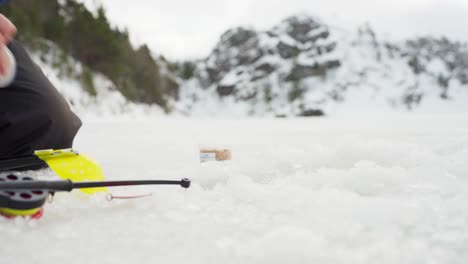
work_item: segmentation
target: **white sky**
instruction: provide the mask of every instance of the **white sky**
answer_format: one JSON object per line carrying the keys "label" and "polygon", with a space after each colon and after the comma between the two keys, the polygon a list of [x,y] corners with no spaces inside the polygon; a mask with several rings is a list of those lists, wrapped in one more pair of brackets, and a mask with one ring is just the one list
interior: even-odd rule
{"label": "white sky", "polygon": [[451,38],[468,41],[468,0],[285,0],[141,0],[80,0],[92,8],[101,2],[104,6],[108,16],[113,24],[128,28],[133,43],[137,44],[146,43],[155,51],[171,59],[179,59],[200,58],[208,55],[222,33],[231,27],[240,25],[253,27],[260,30],[267,29],[276,24],[288,16],[298,13],[305,13],[318,16],[325,22],[333,26],[353,30],[359,25],[368,22],[384,37],[398,40],[417,35],[445,35]]}

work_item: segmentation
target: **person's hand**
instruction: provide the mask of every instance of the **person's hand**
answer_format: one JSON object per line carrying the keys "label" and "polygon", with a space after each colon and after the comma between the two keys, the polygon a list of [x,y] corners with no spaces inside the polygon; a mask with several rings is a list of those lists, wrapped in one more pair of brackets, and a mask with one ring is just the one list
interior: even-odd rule
{"label": "person's hand", "polygon": [[[13,39],[16,34],[17,30],[13,23],[0,13],[0,44],[5,45],[5,46]],[[6,73],[9,66],[9,60],[7,56],[8,56],[5,50],[0,46],[0,75],[4,75]]]}

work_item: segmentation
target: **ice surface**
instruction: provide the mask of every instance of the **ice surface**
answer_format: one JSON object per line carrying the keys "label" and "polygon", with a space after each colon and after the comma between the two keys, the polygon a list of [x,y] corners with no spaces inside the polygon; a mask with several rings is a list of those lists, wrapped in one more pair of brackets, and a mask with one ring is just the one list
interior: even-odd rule
{"label": "ice surface", "polygon": [[[279,120],[192,120],[163,118],[134,120],[87,120],[75,143],[76,148],[100,161],[108,180],[129,179],[178,179],[189,176],[193,181],[192,188],[185,190],[175,187],[141,187],[112,189],[112,194],[143,194],[151,192],[153,196],[136,200],[107,202],[102,194],[87,198],[79,192],[56,195],[54,202],[46,205],[44,217],[38,221],[22,219],[10,220],[0,218],[0,263],[7,263],[232,263],[468,263],[468,116],[398,116],[392,115],[371,119],[346,119],[342,118]],[[198,146],[205,143],[222,144],[232,147],[233,159],[230,163],[205,163],[202,167],[198,161]]]}

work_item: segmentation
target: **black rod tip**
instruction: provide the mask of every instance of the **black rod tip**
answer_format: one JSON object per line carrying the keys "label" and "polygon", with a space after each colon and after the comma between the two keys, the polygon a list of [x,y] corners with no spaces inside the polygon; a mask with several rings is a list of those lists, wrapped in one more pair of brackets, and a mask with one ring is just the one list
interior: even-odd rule
{"label": "black rod tip", "polygon": [[191,183],[191,180],[187,178],[183,178],[181,181],[180,186],[181,184],[181,187],[185,188],[189,188]]}

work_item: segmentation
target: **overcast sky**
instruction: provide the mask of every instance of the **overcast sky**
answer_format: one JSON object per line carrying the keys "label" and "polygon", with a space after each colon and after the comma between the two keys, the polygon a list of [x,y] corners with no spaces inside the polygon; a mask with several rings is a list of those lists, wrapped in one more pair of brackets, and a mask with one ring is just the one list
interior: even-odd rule
{"label": "overcast sky", "polygon": [[103,4],[111,22],[121,28],[128,28],[133,44],[147,43],[154,51],[172,59],[179,59],[200,58],[208,55],[222,33],[234,26],[250,26],[260,30],[269,28],[288,16],[298,13],[305,13],[319,17],[328,24],[348,30],[352,30],[368,21],[378,32],[383,37],[397,40],[416,35],[445,35],[451,38],[468,41],[468,0],[81,0],[91,7]]}

